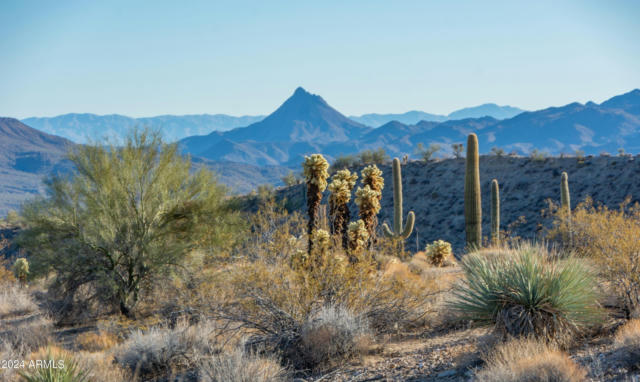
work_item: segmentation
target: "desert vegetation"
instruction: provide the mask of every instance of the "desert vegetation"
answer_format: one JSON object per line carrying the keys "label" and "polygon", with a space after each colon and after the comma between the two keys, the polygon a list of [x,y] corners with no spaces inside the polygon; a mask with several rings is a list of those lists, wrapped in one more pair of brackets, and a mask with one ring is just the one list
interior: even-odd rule
{"label": "desert vegetation", "polygon": [[[468,137],[464,188],[453,190],[464,200],[465,250],[455,252],[450,243],[435,236],[418,252],[404,246],[415,231],[416,215],[403,200],[402,160],[392,161],[393,225],[378,220],[385,183],[378,161],[387,161],[381,153],[361,158],[361,163],[331,165],[321,153],[309,155],[303,161],[305,208],[291,209],[266,188],[257,193],[251,209],[239,207],[248,199],[232,197],[208,170],[193,171],[190,162],[151,131],[135,130],[123,144],[81,146],[68,155],[76,171],[46,180],[47,195],[25,205],[18,216],[10,218],[21,233],[14,240],[22,252],[0,264],[0,360],[25,360],[27,367],[3,367],[1,379],[11,381],[194,381],[381,380],[576,381],[630,378],[638,372],[640,283],[637,238],[640,233],[640,207],[626,203],[613,211],[589,199],[571,207],[568,173],[561,174],[555,197],[549,204],[544,240],[530,241],[513,236],[501,228],[501,179],[491,180],[490,233],[483,237],[478,141],[473,133]],[[61,361],[64,367],[28,367],[31,360],[46,360],[48,366]],[[462,156],[458,146],[455,160]]]}

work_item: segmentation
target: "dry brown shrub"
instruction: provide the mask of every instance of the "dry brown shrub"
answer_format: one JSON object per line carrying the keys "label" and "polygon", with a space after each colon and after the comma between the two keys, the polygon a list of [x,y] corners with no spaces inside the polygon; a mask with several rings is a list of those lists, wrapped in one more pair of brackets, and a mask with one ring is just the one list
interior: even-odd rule
{"label": "dry brown shrub", "polygon": [[199,369],[199,380],[206,382],[276,382],[289,380],[287,370],[282,367],[277,359],[273,357],[264,357],[251,353],[247,353],[243,348],[238,348],[234,350],[215,355],[203,362]]}
{"label": "dry brown shrub", "polygon": [[552,203],[549,209],[555,219],[553,225],[548,234],[551,239],[560,241],[573,250],[577,255],[587,257],[598,267],[602,277],[606,279],[622,302],[622,310],[627,318],[632,317],[640,306],[640,239],[640,204],[631,205],[629,198],[616,210],[594,203],[591,198],[587,198],[585,202],[581,203],[569,214]]}
{"label": "dry brown shrub", "polygon": [[5,318],[11,316],[17,316],[31,313],[37,310],[38,308],[31,296],[28,290],[17,283],[15,282],[5,284],[0,290],[0,318]]}
{"label": "dry brown shrub", "polygon": [[99,332],[88,332],[82,333],[77,337],[75,341],[79,348],[85,351],[92,352],[98,352],[110,349],[117,345],[118,341],[117,337],[113,334],[101,331]]}
{"label": "dry brown shrub", "polygon": [[613,357],[622,363],[627,367],[633,369],[640,369],[640,319],[634,319],[629,321],[625,324],[616,332],[614,344],[615,348]]}
{"label": "dry brown shrub", "polygon": [[560,351],[546,343],[530,339],[522,339],[520,340],[513,340],[498,346],[491,352],[483,357],[487,365],[475,375],[478,382],[510,382],[514,381],[533,382],[580,382],[586,379],[587,371],[572,361],[566,353]]}

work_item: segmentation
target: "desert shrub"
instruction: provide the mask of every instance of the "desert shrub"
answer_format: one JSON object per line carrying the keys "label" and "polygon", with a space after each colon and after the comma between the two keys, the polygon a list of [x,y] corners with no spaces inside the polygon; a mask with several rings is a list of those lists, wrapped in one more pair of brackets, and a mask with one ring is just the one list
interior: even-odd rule
{"label": "desert shrub", "polygon": [[485,251],[467,255],[460,264],[466,277],[454,291],[456,299],[451,305],[466,318],[485,324],[495,325],[496,330],[502,335],[519,337],[534,336],[540,339],[561,342],[567,341],[583,329],[598,323],[602,316],[598,303],[597,280],[593,272],[577,259],[573,258],[557,261],[551,260],[542,247],[522,246],[511,251]]}
{"label": "desert shrub", "polygon": [[432,243],[427,245],[425,249],[425,254],[427,258],[432,265],[440,267],[452,264],[453,252],[452,254],[451,244],[442,240],[437,240]]}
{"label": "desert shrub", "polygon": [[621,327],[618,330],[615,335],[614,346],[614,358],[622,363],[626,367],[630,369],[640,369],[640,319],[634,319],[627,322]]}
{"label": "desert shrub", "polygon": [[367,322],[361,318],[356,316],[348,310],[342,307],[330,306],[324,306],[316,313],[311,315],[303,325],[301,331],[300,346],[305,363],[317,369],[334,366],[342,361],[347,360],[361,353],[364,346],[371,337]]}
{"label": "desert shrub", "polygon": [[[610,209],[602,205],[596,205],[591,198],[587,198],[585,202],[579,204],[569,215],[552,203],[549,208],[554,217],[553,225],[547,234],[551,240],[564,241],[564,245],[571,248],[578,256],[589,258],[597,265],[601,276],[611,284],[616,294],[622,301],[622,309],[627,318],[631,317],[640,306],[640,243],[637,239],[640,235],[640,204],[631,205],[628,198],[618,209]],[[572,238],[569,243],[564,238]]]}
{"label": "desert shrub", "polygon": [[426,162],[430,161],[437,152],[441,150],[441,146],[435,143],[431,143],[428,147],[425,147],[423,143],[418,143],[415,150],[415,154],[419,156],[422,160]]}
{"label": "desert shrub", "polygon": [[42,347],[46,346],[52,342],[53,324],[51,320],[42,316],[32,316],[32,317],[15,320],[12,322],[6,322],[0,330],[0,343],[11,348],[14,353],[19,354],[23,356]]}
{"label": "desert shrub", "polygon": [[0,291],[0,318],[30,313],[37,310],[37,306],[33,300],[27,289],[21,288],[17,283],[7,283]]}
{"label": "desert shrub", "polygon": [[22,284],[26,283],[27,278],[29,275],[29,264],[26,258],[17,258],[12,266],[12,270],[15,278],[19,280]]}
{"label": "desert shrub", "polygon": [[80,349],[90,352],[98,352],[110,349],[114,347],[119,343],[116,336],[110,333],[104,332],[86,332],[77,336],[76,343]]}
{"label": "desert shrub", "polygon": [[514,381],[531,382],[577,382],[586,380],[588,372],[571,360],[567,354],[551,346],[547,343],[529,339],[513,340],[499,346],[484,357],[486,366],[476,374],[476,381],[481,382],[510,382]]}
{"label": "desert shrub", "polygon": [[215,325],[211,322],[204,322],[198,325],[189,325],[185,322],[181,322],[175,328],[161,327],[155,327],[146,331],[136,330],[121,344],[114,349],[114,356],[116,363],[136,376],[143,379],[163,375],[167,375],[196,366],[203,357],[210,355],[217,351],[215,337],[219,334]]}
{"label": "desert shrub", "polygon": [[289,379],[287,370],[280,365],[279,360],[272,357],[270,358],[247,352],[243,348],[238,348],[231,351],[223,352],[213,356],[203,361],[199,368],[199,380],[206,382],[274,382],[285,381]]}
{"label": "desert shrub", "polygon": [[88,288],[87,299],[99,300],[101,306],[111,306],[130,316],[152,281],[165,275],[177,266],[185,254],[197,247],[211,242],[218,231],[226,229],[233,221],[225,203],[225,188],[216,181],[212,173],[203,168],[192,174],[190,161],[181,157],[176,144],[168,145],[163,143],[159,134],[145,130],[133,132],[122,146],[86,145],[78,146],[68,156],[76,171],[69,178],[54,176],[46,181],[47,197],[35,200],[23,207],[23,216],[28,227],[20,237],[20,244],[31,252],[32,272],[37,275],[56,274],[53,289],[71,301],[78,291]]}
{"label": "desert shrub", "polygon": [[42,360],[48,363],[43,367],[37,367],[35,370],[20,374],[25,382],[89,382],[89,371],[82,365],[68,352],[56,347],[47,347],[46,350],[35,354],[32,354],[30,358],[34,360]]}

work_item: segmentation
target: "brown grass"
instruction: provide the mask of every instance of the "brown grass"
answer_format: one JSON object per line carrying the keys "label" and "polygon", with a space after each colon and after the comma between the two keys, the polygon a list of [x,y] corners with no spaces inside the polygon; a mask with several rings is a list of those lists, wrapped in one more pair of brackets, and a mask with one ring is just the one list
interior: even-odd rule
{"label": "brown grass", "polygon": [[0,318],[4,318],[32,313],[38,309],[36,304],[32,299],[27,289],[16,283],[7,283],[0,290]]}
{"label": "brown grass", "polygon": [[547,344],[529,339],[513,340],[498,346],[484,358],[486,366],[476,374],[477,382],[510,382],[514,381],[531,382],[580,382],[586,379],[587,371],[572,361],[567,354],[554,348]]}
{"label": "brown grass", "polygon": [[88,332],[82,333],[77,337],[75,341],[79,348],[85,351],[92,352],[99,352],[110,349],[114,347],[119,343],[116,336],[110,333],[100,331],[99,333],[93,332]]}

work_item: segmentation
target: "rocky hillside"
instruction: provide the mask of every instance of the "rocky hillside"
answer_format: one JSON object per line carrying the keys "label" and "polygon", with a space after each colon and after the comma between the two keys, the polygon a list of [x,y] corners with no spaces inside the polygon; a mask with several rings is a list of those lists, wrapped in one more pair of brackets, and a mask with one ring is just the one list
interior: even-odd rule
{"label": "rocky hillside", "polygon": [[[526,221],[514,227],[513,233],[524,238],[536,238],[542,226],[549,223],[542,218],[541,211],[548,207],[547,200],[552,199],[559,203],[561,171],[566,171],[569,175],[572,205],[584,200],[589,195],[611,207],[617,207],[629,194],[633,201],[640,201],[640,182],[634,181],[640,173],[640,156],[610,157],[587,157],[582,164],[575,158],[549,158],[542,160],[520,157],[508,157],[482,156],[480,161],[483,211],[483,234],[488,235],[490,228],[490,183],[494,178],[499,181],[501,189],[501,213],[502,229],[524,217]],[[406,242],[409,250],[421,249],[430,241],[441,239],[451,242],[458,253],[464,248],[464,233],[463,196],[465,159],[447,159],[428,163],[413,161],[402,167],[405,217],[409,209],[416,212],[416,226],[412,235]],[[383,165],[385,183],[379,222],[393,221],[393,197],[390,165]],[[304,185],[278,190],[278,199],[286,198],[288,208],[304,211]],[[352,202],[351,211],[357,211],[357,207]]]}

